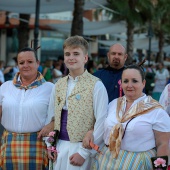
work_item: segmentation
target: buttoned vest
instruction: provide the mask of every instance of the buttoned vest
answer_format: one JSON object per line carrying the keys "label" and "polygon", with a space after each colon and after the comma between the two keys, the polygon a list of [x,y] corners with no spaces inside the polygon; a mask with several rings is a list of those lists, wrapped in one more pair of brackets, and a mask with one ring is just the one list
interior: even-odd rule
{"label": "buttoned vest", "polygon": [[[93,104],[93,92],[95,84],[99,79],[92,75],[86,71],[80,76],[78,76],[78,81],[75,86],[68,98],[68,110],[67,125],[67,129],[70,141],[73,142],[77,142],[82,141],[86,133],[90,130],[94,128],[95,119],[94,115]],[[60,130],[61,115],[62,109],[65,104],[66,99],[68,76],[67,76],[57,81],[56,85],[56,89],[55,110],[55,129]]]}

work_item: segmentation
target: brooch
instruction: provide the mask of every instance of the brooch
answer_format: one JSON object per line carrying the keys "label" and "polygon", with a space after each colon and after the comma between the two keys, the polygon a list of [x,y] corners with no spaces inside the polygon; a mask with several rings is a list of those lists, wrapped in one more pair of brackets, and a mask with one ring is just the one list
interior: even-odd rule
{"label": "brooch", "polygon": [[80,94],[76,94],[76,99],[79,100],[80,100],[81,97]]}

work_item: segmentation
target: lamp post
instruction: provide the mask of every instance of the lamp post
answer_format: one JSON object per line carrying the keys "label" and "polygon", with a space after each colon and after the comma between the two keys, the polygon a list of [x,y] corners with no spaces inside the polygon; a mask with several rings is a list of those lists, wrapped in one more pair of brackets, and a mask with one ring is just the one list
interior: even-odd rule
{"label": "lamp post", "polygon": [[38,46],[38,41],[39,27],[39,20],[40,6],[40,0],[36,0],[36,8],[35,17],[34,32],[34,49],[36,50]]}
{"label": "lamp post", "polygon": [[10,26],[9,15],[8,17],[9,13],[10,12],[6,12],[6,15],[5,26],[8,27]]}
{"label": "lamp post", "polygon": [[153,35],[153,32],[151,23],[150,22],[148,30],[148,34],[147,37],[149,38],[149,42],[148,55],[148,65],[150,65],[151,55],[151,43]]}

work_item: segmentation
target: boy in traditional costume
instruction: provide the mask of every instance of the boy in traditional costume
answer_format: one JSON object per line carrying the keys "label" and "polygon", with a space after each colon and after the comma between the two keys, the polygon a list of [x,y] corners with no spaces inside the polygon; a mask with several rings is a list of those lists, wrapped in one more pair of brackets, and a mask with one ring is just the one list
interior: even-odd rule
{"label": "boy in traditional costume", "polygon": [[103,134],[104,130],[103,124],[106,116],[108,103],[108,96],[105,88],[103,84],[100,80],[89,73],[84,67],[88,59],[88,43],[83,37],[79,36],[72,36],[65,40],[63,47],[64,51],[64,61],[66,66],[69,70],[69,74],[65,77],[59,80],[55,85],[53,89],[50,102],[49,113],[55,115],[55,129],[59,131],[59,139],[57,142],[57,147],[58,154],[55,153],[53,157],[49,150],[48,157],[54,161],[54,170],[85,170],[90,169],[90,156],[93,156],[96,152],[93,150],[86,149],[82,146],[82,142],[84,137],[89,130],[94,129],[93,133],[94,139],[94,143],[100,146],[103,144]]}

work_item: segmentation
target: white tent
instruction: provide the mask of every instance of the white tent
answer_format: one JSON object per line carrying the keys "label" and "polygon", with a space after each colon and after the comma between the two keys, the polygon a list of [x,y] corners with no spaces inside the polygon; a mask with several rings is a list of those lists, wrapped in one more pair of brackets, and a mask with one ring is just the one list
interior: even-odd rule
{"label": "white tent", "polygon": [[[135,49],[139,49],[148,50],[149,48],[149,40],[146,36],[146,38],[138,38],[140,39],[134,38],[134,43],[133,41],[134,47]],[[98,40],[98,43],[108,46],[110,46],[114,44],[119,42],[120,43],[126,47],[127,42],[126,41],[125,39],[122,39],[118,41],[106,40]],[[151,43],[151,51],[153,52],[157,52],[159,51],[158,46],[158,39],[157,39],[154,37],[153,36]],[[163,51],[169,54],[170,52],[170,46],[166,44],[165,44],[163,48]]]}
{"label": "white tent", "polygon": [[[84,33],[82,34],[89,36],[96,35],[113,34],[119,33],[126,32],[126,23],[124,22],[111,23],[111,21],[106,21],[94,22],[84,21]],[[71,30],[71,22],[66,22],[68,23],[56,24],[50,24],[49,26],[52,28],[64,33],[69,34]]]}
{"label": "white tent", "polygon": [[[118,33],[126,32],[126,23],[124,22],[112,23],[110,21],[92,22],[86,22],[88,21],[84,22],[84,35],[88,35],[89,36],[94,35],[98,35],[111,34],[120,39],[122,40],[119,42],[126,46],[126,36]],[[21,13],[34,14],[35,12],[36,0],[0,0],[0,10],[2,10],[12,12]],[[68,11],[73,11],[74,7],[74,0],[40,0],[40,13],[52,13]],[[139,49],[143,49],[147,50],[149,45],[149,41],[147,37],[145,37],[146,35],[139,36],[135,35],[134,38],[134,48]],[[86,0],[85,3],[84,9],[88,9],[101,8],[101,6],[106,4],[108,2],[105,0]],[[67,22],[69,23],[59,24],[54,24],[48,25],[55,29],[61,32],[63,32],[69,34],[71,29],[71,22]],[[158,40],[154,38],[152,38],[151,51],[153,51],[157,52],[158,50]],[[115,42],[111,41],[104,41],[100,40],[99,43],[102,44],[110,46]],[[164,47],[164,51],[170,53],[170,46],[166,45]]]}
{"label": "white tent", "polygon": [[[84,21],[84,30],[83,34],[88,36],[99,35],[111,34],[113,38],[114,37],[115,37],[115,41],[111,40],[98,40],[98,43],[101,44],[108,46],[110,46],[118,42],[120,43],[126,47],[126,41],[127,37],[126,34],[127,27],[126,26],[126,22],[122,21],[115,23],[110,22],[112,21],[106,21],[94,22]],[[134,37],[134,47],[135,49],[139,49],[148,50],[149,48],[149,38],[147,37],[147,33],[142,33],[144,34],[135,34]],[[49,26],[54,29],[55,29],[60,32],[64,33],[69,34],[71,30],[71,22],[66,22],[68,23],[56,24],[50,24]],[[153,52],[157,52],[159,51],[158,46],[158,39],[155,37],[153,37],[151,41],[151,51]],[[166,43],[163,48],[164,52],[170,53],[170,45],[169,47]],[[116,38],[117,38],[121,39],[117,41]]]}
{"label": "white tent", "polygon": [[[19,13],[31,14],[35,13],[36,0],[0,0],[0,10]],[[73,11],[74,7],[74,0],[40,0],[40,13],[51,13],[67,11]],[[104,5],[106,4],[106,0],[86,0],[85,3],[84,9],[91,9],[98,8],[101,6],[99,5]]]}

